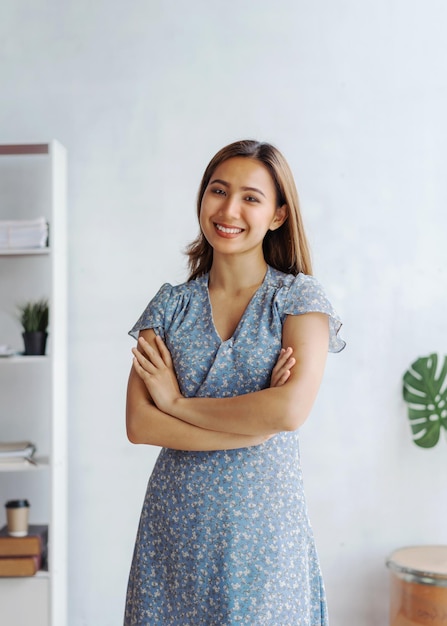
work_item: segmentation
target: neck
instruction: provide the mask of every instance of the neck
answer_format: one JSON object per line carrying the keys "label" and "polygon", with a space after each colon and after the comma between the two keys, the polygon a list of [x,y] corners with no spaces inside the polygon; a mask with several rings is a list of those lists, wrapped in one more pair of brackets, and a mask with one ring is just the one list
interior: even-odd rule
{"label": "neck", "polygon": [[209,273],[209,287],[213,289],[219,289],[230,292],[238,292],[250,288],[259,286],[263,281],[268,267],[263,257],[255,259],[251,258],[244,259],[232,257],[225,255],[225,257],[215,254],[213,260],[212,266]]}

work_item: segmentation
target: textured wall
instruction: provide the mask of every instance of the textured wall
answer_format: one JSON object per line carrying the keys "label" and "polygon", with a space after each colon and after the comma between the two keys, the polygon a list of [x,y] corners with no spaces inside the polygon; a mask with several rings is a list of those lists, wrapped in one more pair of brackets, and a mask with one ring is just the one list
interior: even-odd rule
{"label": "textured wall", "polygon": [[302,429],[302,450],[309,505],[325,575],[333,626],[383,626],[387,621],[388,581],[383,559],[396,547],[412,543],[447,542],[446,440],[433,450],[423,451],[412,445],[400,395],[401,375],[413,359],[434,350],[447,354],[446,311],[447,224],[445,175],[447,122],[446,40],[444,30],[447,8],[441,0],[285,1],[149,2],[4,0],[0,9],[1,142],[60,140],[69,150],[70,370],[70,626],[115,626],[121,623],[126,581],[140,507],[156,450],[128,445],[124,430],[124,398],[132,342],[125,333],[163,281],[183,281],[186,266],[180,249],[195,235],[194,200],[203,167],[218,147],[240,137],[257,137],[272,141],[284,151],[295,173],[314,254],[315,270],[345,321],[346,352],[329,357],[326,377],[311,419]]}

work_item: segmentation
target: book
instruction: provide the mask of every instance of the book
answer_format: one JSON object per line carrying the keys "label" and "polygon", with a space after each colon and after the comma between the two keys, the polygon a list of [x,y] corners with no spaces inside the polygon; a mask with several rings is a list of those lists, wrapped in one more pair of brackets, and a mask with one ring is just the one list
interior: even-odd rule
{"label": "book", "polygon": [[41,556],[45,564],[46,559],[48,538],[48,525],[29,525],[28,535],[23,537],[11,537],[7,531],[7,526],[0,528],[0,557]]}
{"label": "book", "polygon": [[0,441],[0,471],[15,470],[26,469],[37,465],[37,464],[33,457],[37,447],[32,442],[26,441],[11,442],[7,443]]}
{"label": "book", "polygon": [[41,555],[35,555],[33,556],[0,557],[0,577],[18,577],[33,576],[40,569],[41,563]]}
{"label": "book", "polygon": [[0,220],[0,249],[40,248],[48,246],[48,239],[49,227],[44,217],[40,217],[32,220]]}
{"label": "book", "polygon": [[19,441],[17,442],[0,442],[0,459],[6,459],[17,458],[21,459],[25,458],[30,459],[34,454],[36,450],[36,446],[32,442],[26,441]]}

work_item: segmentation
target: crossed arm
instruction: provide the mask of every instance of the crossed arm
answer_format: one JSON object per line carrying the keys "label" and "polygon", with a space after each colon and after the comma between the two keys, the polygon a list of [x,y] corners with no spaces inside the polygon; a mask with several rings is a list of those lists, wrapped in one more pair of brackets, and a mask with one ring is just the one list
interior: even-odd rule
{"label": "crossed arm", "polygon": [[135,443],[145,443],[185,450],[212,450],[236,448],[258,445],[278,432],[296,429],[305,421],[316,397],[323,373],[327,354],[329,333],[327,316],[319,313],[311,313],[303,315],[287,317],[283,327],[283,345],[290,347],[281,353],[272,375],[271,388],[231,398],[184,398],[178,386],[169,352],[160,338],[152,330],[142,331],[138,343],[138,349],[134,349],[134,362],[129,379],[126,416],[128,438]]}

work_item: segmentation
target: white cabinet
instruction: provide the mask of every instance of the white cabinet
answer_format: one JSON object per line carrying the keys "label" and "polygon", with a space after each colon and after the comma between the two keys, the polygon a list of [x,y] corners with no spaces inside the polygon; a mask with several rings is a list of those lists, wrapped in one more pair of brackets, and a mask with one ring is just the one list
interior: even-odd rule
{"label": "white cabinet", "polygon": [[41,357],[17,356],[0,357],[0,441],[32,440],[37,446],[38,464],[27,469],[0,472],[0,526],[6,523],[4,504],[7,500],[25,498],[31,502],[30,523],[49,525],[49,572],[40,572],[32,578],[0,578],[0,623],[10,626],[23,626],[28,623],[43,626],[65,626],[67,622],[67,351],[67,327],[66,150],[59,142],[52,141],[47,144],[15,145],[0,145],[0,220],[27,220],[44,216],[49,225],[49,247],[37,250],[0,250],[0,344],[6,344],[19,351],[24,350],[20,324],[17,319],[17,305],[29,300],[48,298],[50,307],[50,321],[46,355]]}

